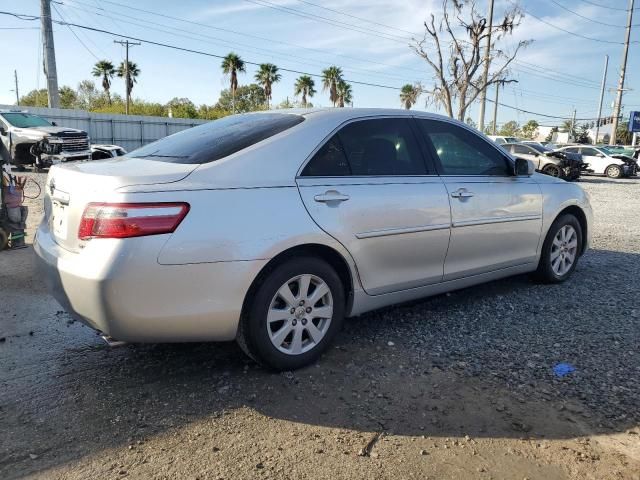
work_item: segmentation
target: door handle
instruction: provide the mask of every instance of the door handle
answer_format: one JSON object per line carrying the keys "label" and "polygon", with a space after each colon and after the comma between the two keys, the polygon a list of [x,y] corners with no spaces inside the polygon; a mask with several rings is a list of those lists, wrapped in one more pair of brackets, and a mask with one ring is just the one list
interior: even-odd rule
{"label": "door handle", "polygon": [[470,192],[465,189],[461,188],[451,193],[451,197],[461,199],[466,198],[470,198],[474,196],[474,192]]}
{"label": "door handle", "polygon": [[329,190],[323,194],[315,195],[313,199],[317,202],[325,203],[332,202],[342,202],[346,201],[350,199],[349,195],[343,194],[337,191],[333,190]]}

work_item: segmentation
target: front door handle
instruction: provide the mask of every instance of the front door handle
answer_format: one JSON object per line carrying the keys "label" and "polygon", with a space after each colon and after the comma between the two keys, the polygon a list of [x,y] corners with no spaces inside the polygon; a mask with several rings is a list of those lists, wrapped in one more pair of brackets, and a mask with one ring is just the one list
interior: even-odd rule
{"label": "front door handle", "polygon": [[323,194],[315,195],[313,199],[317,202],[325,203],[334,202],[342,202],[346,201],[350,199],[349,195],[343,194],[335,190],[329,190]]}
{"label": "front door handle", "polygon": [[474,193],[467,190],[463,188],[462,188],[450,193],[451,197],[461,199],[474,197]]}

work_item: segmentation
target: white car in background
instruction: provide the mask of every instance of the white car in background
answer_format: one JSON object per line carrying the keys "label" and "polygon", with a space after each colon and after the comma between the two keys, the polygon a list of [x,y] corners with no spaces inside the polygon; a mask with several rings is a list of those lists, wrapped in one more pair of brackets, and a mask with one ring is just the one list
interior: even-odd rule
{"label": "white car in background", "polygon": [[520,141],[521,140],[516,137],[510,136],[499,136],[491,135],[487,137],[497,144],[501,145],[507,143],[519,143]]}
{"label": "white car in background", "polygon": [[577,145],[560,148],[559,151],[581,154],[584,163],[588,164],[587,170],[592,173],[604,175],[610,178],[621,178],[625,176],[633,176],[637,174],[638,166],[637,161],[629,157],[612,153],[605,147],[600,147]]}
{"label": "white car in background", "polygon": [[126,155],[127,151],[121,147],[116,145],[104,144],[92,144],[91,147],[91,154],[92,160],[106,159],[119,157]]}

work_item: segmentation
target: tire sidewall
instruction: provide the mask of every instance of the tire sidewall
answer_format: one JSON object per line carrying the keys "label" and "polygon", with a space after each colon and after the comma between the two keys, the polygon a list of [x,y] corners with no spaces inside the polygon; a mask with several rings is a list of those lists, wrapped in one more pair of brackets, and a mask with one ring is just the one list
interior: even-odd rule
{"label": "tire sidewall", "polygon": [[563,178],[562,172],[561,168],[553,164],[551,164],[543,168],[543,173],[556,178]]}
{"label": "tire sidewall", "polygon": [[[544,242],[538,271],[544,281],[555,283],[563,282],[571,276],[575,269],[582,252],[583,233],[582,228],[577,218],[570,214],[565,214],[555,220],[549,230]],[[567,225],[572,226],[575,230],[577,235],[578,249],[575,260],[570,268],[565,274],[560,276],[555,273],[551,265],[551,248],[555,237],[560,229]]]}
{"label": "tire sidewall", "polygon": [[[345,294],[341,279],[332,267],[322,260],[311,257],[291,258],[278,266],[268,274],[256,291],[244,320],[245,324],[243,330],[244,339],[251,354],[259,363],[276,370],[291,370],[299,368],[312,362],[320,356],[332,342],[334,337],[341,328],[345,312]],[[299,355],[290,355],[280,352],[272,343],[267,332],[266,319],[271,302],[278,289],[288,280],[301,274],[311,274],[322,279],[330,289],[333,301],[333,315],[328,331],[317,346],[310,350]]]}

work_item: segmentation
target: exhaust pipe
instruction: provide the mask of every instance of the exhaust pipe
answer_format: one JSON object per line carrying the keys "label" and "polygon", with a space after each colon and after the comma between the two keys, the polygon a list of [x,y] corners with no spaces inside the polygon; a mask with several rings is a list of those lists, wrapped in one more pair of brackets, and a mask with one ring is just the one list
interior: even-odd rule
{"label": "exhaust pipe", "polygon": [[108,346],[113,348],[122,346],[127,345],[127,342],[117,340],[110,336],[102,333],[101,337],[107,344]]}

